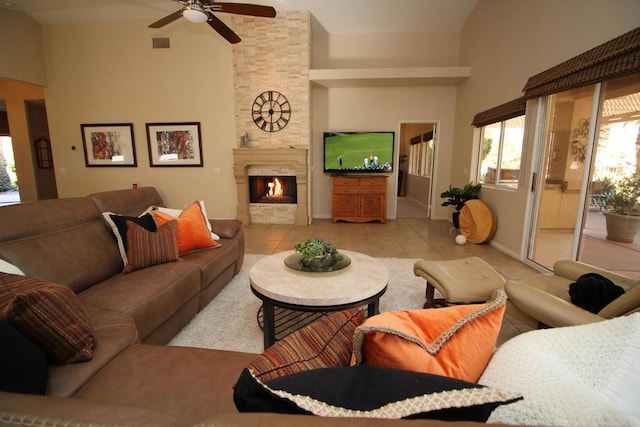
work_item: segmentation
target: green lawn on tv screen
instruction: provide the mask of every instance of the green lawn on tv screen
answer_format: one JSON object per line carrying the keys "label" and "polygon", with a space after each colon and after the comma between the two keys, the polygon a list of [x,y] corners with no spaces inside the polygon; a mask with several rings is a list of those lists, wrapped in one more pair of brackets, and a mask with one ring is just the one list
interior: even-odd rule
{"label": "green lawn on tv screen", "polygon": [[389,134],[376,133],[337,135],[327,138],[325,142],[325,165],[326,169],[341,169],[339,158],[341,155],[343,160],[342,169],[364,168],[364,157],[377,156],[379,165],[392,162],[393,143],[389,143]]}

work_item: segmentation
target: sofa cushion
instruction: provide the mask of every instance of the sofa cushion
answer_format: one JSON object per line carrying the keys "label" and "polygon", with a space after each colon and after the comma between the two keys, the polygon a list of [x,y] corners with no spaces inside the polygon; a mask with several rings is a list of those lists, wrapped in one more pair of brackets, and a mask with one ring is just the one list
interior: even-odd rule
{"label": "sofa cushion", "polygon": [[403,418],[426,418],[453,421],[486,421],[493,410],[499,405],[513,402],[522,398],[518,393],[506,392],[443,376],[393,369],[360,365],[353,367],[324,368],[306,371],[270,380],[263,384],[253,377],[242,383],[251,388],[245,392],[248,397],[238,409],[242,412],[273,412],[307,414],[329,417],[358,417],[396,419]]}
{"label": "sofa cushion", "polygon": [[199,203],[195,202],[181,212],[179,216],[175,217],[159,211],[153,211],[153,215],[158,226],[174,220],[178,222],[178,247],[181,254],[197,249],[216,247],[220,245],[211,237],[211,233],[206,226],[207,221],[204,217]]}
{"label": "sofa cushion", "polygon": [[163,201],[158,191],[155,187],[141,187],[134,189],[127,189],[107,191],[92,194],[87,197],[100,212],[117,212],[123,215],[136,216],[145,211],[149,206],[158,205],[163,205]]}
{"label": "sofa cushion", "polygon": [[171,221],[161,226],[155,231],[149,231],[145,228],[131,221],[127,221],[127,231],[126,235],[127,247],[127,260],[123,272],[128,273],[158,264],[178,261],[178,256],[177,229],[178,225],[176,221]]}
{"label": "sofa cushion", "polygon": [[122,268],[122,259],[114,242],[113,235],[90,199],[79,198],[77,199],[54,199],[16,205],[5,206],[0,209],[0,224],[12,224],[12,227],[0,227],[0,258],[20,268],[26,275],[43,278],[70,287],[77,293],[120,272]]}
{"label": "sofa cushion", "polygon": [[91,378],[119,354],[129,347],[139,342],[138,333],[135,323],[130,316],[114,311],[87,306],[86,309],[96,334],[96,345],[93,357],[90,361],[65,365],[50,365],[47,395],[61,397],[71,397]]}
{"label": "sofa cushion", "polygon": [[95,334],[85,309],[75,294],[69,287],[52,283],[41,279],[4,273],[0,273],[0,319],[8,322],[42,349],[52,363],[65,364],[90,360],[93,355],[95,344]]}
{"label": "sofa cushion", "polygon": [[131,316],[135,322],[142,341],[178,311],[200,291],[200,271],[197,265],[187,262],[176,262],[156,265],[127,274],[118,274],[81,292],[78,296],[86,306],[91,306],[120,312]]}
{"label": "sofa cushion", "polygon": [[501,326],[506,304],[506,293],[502,290],[498,290],[494,299],[488,303],[454,306],[437,309],[412,310],[387,312],[370,318],[361,326],[356,329],[354,336],[354,355],[355,363],[409,370],[447,376],[471,382],[476,382],[492,356]]}
{"label": "sofa cushion", "polygon": [[45,353],[6,321],[0,321],[0,342],[2,346],[0,353],[0,390],[10,392],[32,394],[45,394],[47,388],[48,362]]}
{"label": "sofa cushion", "polygon": [[238,251],[238,242],[228,239],[221,239],[223,243],[215,248],[207,248],[179,255],[184,260],[198,264],[202,271],[202,288],[205,288],[225,270],[235,262],[239,256]]}
{"label": "sofa cushion", "polygon": [[116,240],[117,245],[125,267],[128,263],[127,252],[128,248],[127,243],[127,222],[133,222],[147,230],[152,232],[157,230],[157,226],[153,216],[148,210],[137,216],[132,216],[122,215],[111,212],[104,212],[102,213],[104,220],[111,230]]}
{"label": "sofa cushion", "polygon": [[267,349],[247,367],[261,382],[303,371],[326,367],[349,366],[352,349],[352,339],[354,331],[364,320],[364,311],[357,309],[348,309],[348,310],[332,313],[290,334]]}
{"label": "sofa cushion", "polygon": [[194,425],[206,418],[218,414],[236,411],[232,398],[232,388],[241,371],[256,355],[248,353],[185,347],[149,345],[134,345],[119,355],[85,385],[74,397],[110,404],[140,407],[163,412],[180,419],[184,426]]}

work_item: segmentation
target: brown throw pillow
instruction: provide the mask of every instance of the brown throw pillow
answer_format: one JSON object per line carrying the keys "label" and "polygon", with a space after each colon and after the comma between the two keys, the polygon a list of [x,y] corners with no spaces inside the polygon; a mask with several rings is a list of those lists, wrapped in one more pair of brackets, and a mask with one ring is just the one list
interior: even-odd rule
{"label": "brown throw pillow", "polygon": [[167,223],[159,227],[156,231],[152,232],[137,224],[131,221],[127,221],[127,231],[126,235],[127,245],[127,263],[123,271],[124,273],[128,273],[151,266],[178,260],[178,253],[177,230],[178,224],[175,220]]}
{"label": "brown throw pillow", "polygon": [[320,368],[330,367],[349,366],[353,347],[352,339],[355,329],[364,322],[364,311],[359,309],[351,309],[343,311],[332,313],[294,332],[267,349],[247,367],[257,379],[263,382],[279,377],[303,371]]}
{"label": "brown throw pillow", "polygon": [[80,301],[71,288],[32,277],[0,273],[0,320],[5,320],[41,349],[52,363],[60,365],[90,360],[93,356],[95,344],[95,334],[86,311]]}

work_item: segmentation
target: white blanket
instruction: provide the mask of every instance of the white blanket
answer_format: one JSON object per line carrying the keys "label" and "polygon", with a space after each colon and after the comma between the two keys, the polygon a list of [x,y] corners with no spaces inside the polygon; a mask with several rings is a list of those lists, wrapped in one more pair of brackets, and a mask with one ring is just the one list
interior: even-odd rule
{"label": "white blanket", "polygon": [[479,381],[481,384],[505,390],[517,391],[523,394],[524,400],[497,408],[487,422],[553,426],[640,426],[640,312],[632,315],[586,325],[532,331],[513,338],[497,350]]}

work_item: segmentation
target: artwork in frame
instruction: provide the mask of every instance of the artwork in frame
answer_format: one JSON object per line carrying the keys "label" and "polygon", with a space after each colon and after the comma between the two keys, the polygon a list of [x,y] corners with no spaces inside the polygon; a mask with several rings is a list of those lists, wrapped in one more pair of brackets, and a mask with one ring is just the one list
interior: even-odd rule
{"label": "artwork in frame", "polygon": [[121,123],[117,124],[81,124],[81,131],[85,156],[85,163],[87,167],[102,166],[121,166],[136,167],[137,165],[133,127],[133,123]]}
{"label": "artwork in frame", "polygon": [[202,155],[201,135],[199,122],[187,122],[183,123],[146,123],[149,158],[151,167],[162,166],[203,166]]}

